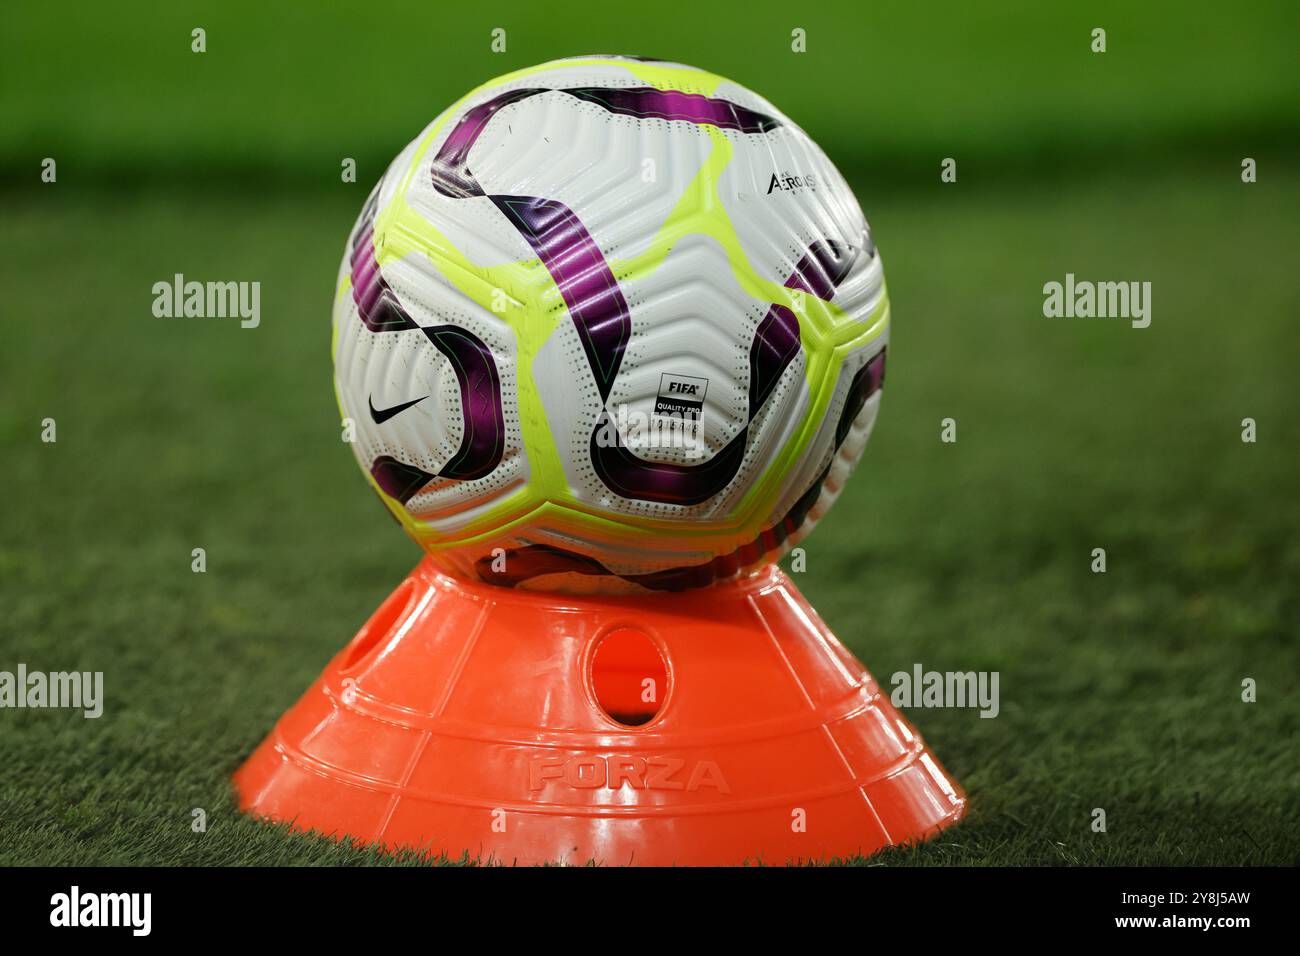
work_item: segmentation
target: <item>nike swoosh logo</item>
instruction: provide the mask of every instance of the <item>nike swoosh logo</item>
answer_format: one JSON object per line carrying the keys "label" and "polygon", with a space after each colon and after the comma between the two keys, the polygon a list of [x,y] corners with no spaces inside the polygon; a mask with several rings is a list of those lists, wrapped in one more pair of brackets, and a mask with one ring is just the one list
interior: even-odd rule
{"label": "nike swoosh logo", "polygon": [[430,397],[424,396],[419,398],[384,409],[378,411],[373,404],[373,396],[369,400],[369,409],[371,417],[375,424],[381,424],[407,409]]}

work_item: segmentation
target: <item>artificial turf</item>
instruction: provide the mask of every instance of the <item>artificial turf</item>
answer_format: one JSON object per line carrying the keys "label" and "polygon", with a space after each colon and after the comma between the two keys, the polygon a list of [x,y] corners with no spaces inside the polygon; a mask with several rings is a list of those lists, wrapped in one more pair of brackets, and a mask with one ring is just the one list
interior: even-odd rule
{"label": "artificial turf", "polygon": [[[1261,158],[1261,182],[1242,184],[1235,154],[1105,171],[893,187],[864,174],[855,183],[884,258],[895,318],[882,414],[862,464],[829,519],[811,536],[798,585],[881,682],[920,661],[927,669],[1000,672],[1000,716],[981,720],[973,710],[909,710],[909,716],[971,797],[968,819],[930,844],[872,857],[883,864],[1293,864],[1300,849],[1300,697],[1296,693],[1300,512],[1296,497],[1296,390],[1300,169],[1279,157]],[[329,306],[339,253],[368,183],[303,194],[178,188],[32,190],[6,195],[0,273],[5,291],[0,389],[0,669],[104,671],[106,703],[100,720],[52,709],[0,711],[0,864],[297,864],[417,862],[258,825],[235,811],[227,778],[418,557],[366,486],[339,435],[329,364]],[[232,320],[154,318],[151,286],[176,274],[262,281],[262,325],[245,331]],[[1153,324],[1044,318],[1042,285],[1065,276],[1152,281]],[[940,442],[941,419],[957,420],[957,443]],[[1242,703],[1242,679],[1258,681],[1258,702]],[[1240,441],[1244,417],[1258,422],[1258,442]],[[207,573],[191,572],[191,550],[206,549]],[[1096,547],[1107,550],[1107,573],[1089,570]],[[57,443],[40,441],[44,418],[56,419]],[[1096,807],[1107,810],[1107,833],[1090,828]],[[195,808],[206,812],[206,831],[192,829]]]}

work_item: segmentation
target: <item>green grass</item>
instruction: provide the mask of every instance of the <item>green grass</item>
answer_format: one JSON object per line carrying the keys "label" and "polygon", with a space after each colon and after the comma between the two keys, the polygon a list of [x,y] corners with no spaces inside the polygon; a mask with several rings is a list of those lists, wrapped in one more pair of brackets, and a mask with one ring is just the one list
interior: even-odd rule
{"label": "green grass", "polygon": [[[357,159],[360,180],[374,182],[395,153],[449,103],[488,78],[556,57],[605,52],[648,55],[698,65],[754,87],[806,128],[847,169],[921,170],[928,181],[945,155],[997,169],[1098,162],[1123,154],[1176,146],[1202,150],[1300,146],[1300,72],[1293,68],[1300,10],[1292,0],[1253,0],[1246,10],[1212,0],[1078,0],[1046,4],[1033,0],[1002,0],[979,8],[962,2],[748,0],[743,6],[674,0],[620,5],[594,17],[584,6],[506,0],[451,9],[418,0],[395,0],[382,6],[265,4],[259,0],[196,0],[165,4],[126,0],[77,10],[76,31],[68,31],[66,10],[51,4],[19,3],[7,11],[0,49],[0,171],[13,179],[36,178],[43,157],[57,158],[64,182],[160,180],[210,184],[213,180],[328,184],[337,180],[342,157]],[[1107,53],[1091,53],[1091,30],[1107,29]],[[507,31],[506,52],[492,53],[489,36],[496,27]],[[193,28],[207,30],[207,53],[190,50]],[[806,31],[806,53],[791,52],[793,28]]]}
{"label": "green grass", "polygon": [[[1300,515],[1295,498],[1296,400],[1300,168],[1265,156],[1259,185],[1241,185],[1234,160],[1013,184],[909,187],[867,178],[856,183],[884,256],[896,315],[885,407],[862,466],[829,520],[807,542],[809,568],[796,582],[881,682],[917,661],[938,670],[992,669],[1001,672],[1002,715],[983,721],[972,711],[920,710],[909,714],[971,797],[969,819],[934,843],[873,858],[873,864],[1294,864],[1300,851],[1295,581],[1300,577]],[[330,289],[342,243],[366,185],[313,194],[54,188],[7,197],[0,270],[5,290],[0,375],[0,669],[103,670],[108,702],[99,721],[60,711],[0,711],[0,864],[413,863],[253,824],[234,810],[227,777],[418,557],[370,493],[338,435],[328,356]],[[230,321],[153,319],[150,286],[173,274],[262,280],[263,326],[246,332]],[[1153,281],[1154,324],[1141,332],[1123,322],[1044,319],[1041,286],[1065,275]],[[1089,573],[1091,548],[1107,549],[1108,573]],[[957,419],[958,443],[939,443],[939,421]],[[207,549],[208,573],[190,573],[191,548]],[[1257,419],[1259,443],[1242,444],[1239,421]],[[1109,833],[1089,831],[1092,808],[1107,809]],[[1242,678],[1258,680],[1259,702],[1240,703]],[[40,421],[57,419],[57,444],[39,442]],[[208,812],[207,833],[191,832],[192,809]]]}

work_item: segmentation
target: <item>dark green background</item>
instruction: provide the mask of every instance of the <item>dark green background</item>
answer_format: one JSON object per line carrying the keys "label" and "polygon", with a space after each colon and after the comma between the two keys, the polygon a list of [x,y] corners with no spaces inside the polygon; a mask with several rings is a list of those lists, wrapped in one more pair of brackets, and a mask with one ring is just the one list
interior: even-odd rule
{"label": "dark green background", "polygon": [[[858,474],[809,547],[800,587],[881,680],[910,667],[1001,672],[1002,714],[994,721],[950,709],[909,714],[972,798],[969,820],[929,845],[876,858],[880,863],[1295,863],[1298,789],[1296,396],[1300,95],[1295,4],[896,4],[399,5],[270,7],[252,3],[7,7],[0,44],[0,668],[104,670],[107,712],[96,722],[58,711],[0,711],[0,863],[386,862],[390,859],[253,825],[233,811],[226,777],[419,555],[383,514],[339,439],[329,368],[329,307],[341,244],[368,190],[390,158],[447,103],[488,77],[560,55],[625,51],[695,63],[755,87],[810,131],[853,181],[885,260],[895,317],[884,412]],[[1043,318],[1042,285],[1065,276],[1153,282],[1153,326]],[[262,282],[262,325],[152,318],[152,284],[174,275]],[[1089,52],[1091,27],[1108,29],[1108,53]],[[957,158],[958,183],[940,184],[939,160]],[[958,444],[938,442],[943,417],[958,419]],[[1091,548],[1107,548],[1108,573],[1089,573]],[[343,157],[359,161],[358,184],[338,181]],[[1242,157],[1258,159],[1259,183],[1240,182]],[[207,548],[208,574],[190,573],[192,547]],[[491,28],[508,30],[508,53],[489,52]],[[207,28],[208,53],[190,53],[192,27]],[[807,30],[808,53],[789,52],[791,28]],[[58,444],[39,442],[44,417],[58,420]],[[1259,702],[1239,702],[1244,677],[1259,681]],[[45,156],[58,160],[58,183],[38,181]],[[1107,809],[1109,832],[1090,832],[1092,808]],[[1239,441],[1245,416],[1258,420],[1259,442]],[[208,833],[190,831],[194,807],[208,811]]]}

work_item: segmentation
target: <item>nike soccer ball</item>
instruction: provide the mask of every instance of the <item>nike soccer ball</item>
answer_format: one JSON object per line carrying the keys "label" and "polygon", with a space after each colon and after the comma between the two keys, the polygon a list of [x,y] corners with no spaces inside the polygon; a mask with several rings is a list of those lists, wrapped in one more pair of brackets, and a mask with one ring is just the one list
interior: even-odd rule
{"label": "nike soccer ball", "polygon": [[675,590],[740,575],[782,554],[828,510],[861,454],[877,413],[885,368],[889,312],[882,267],[863,214],[841,174],[805,133],[764,98],[719,76],[678,64],[612,56],[560,60],[509,74],[474,90],[436,119],[394,161],[368,199],[345,249],[334,310],[336,394],[360,465],[389,509],[441,567],[454,574],[506,586],[566,590]]}

